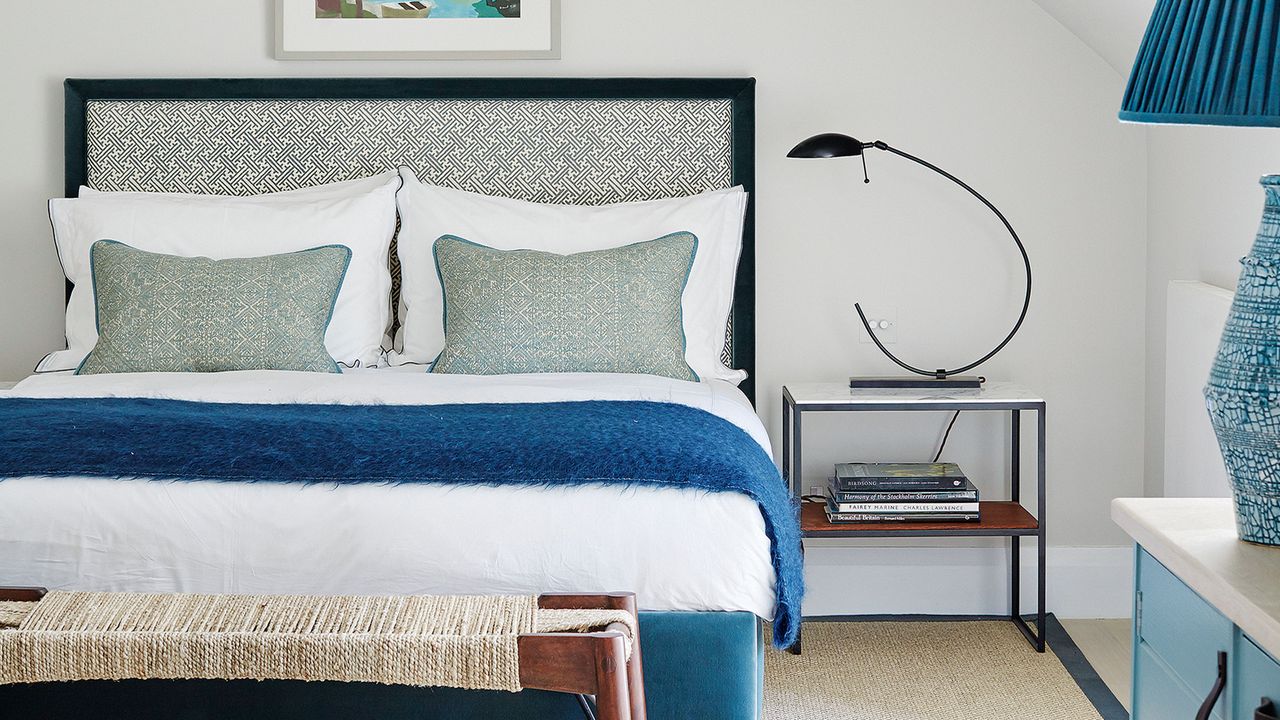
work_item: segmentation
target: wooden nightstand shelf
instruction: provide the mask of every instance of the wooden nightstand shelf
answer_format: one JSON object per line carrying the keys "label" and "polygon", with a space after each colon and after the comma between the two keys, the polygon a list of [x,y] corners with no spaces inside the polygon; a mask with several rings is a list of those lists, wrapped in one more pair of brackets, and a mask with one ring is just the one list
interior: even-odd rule
{"label": "wooden nightstand shelf", "polygon": [[[982,501],[979,522],[939,522],[833,524],[826,520],[823,502],[802,502],[801,527],[804,538],[935,537],[1010,537],[1010,618],[1037,650],[1044,652],[1046,563],[1045,524],[1045,400],[1017,386],[1005,383],[987,383],[981,389],[949,391],[944,395],[918,390],[876,389],[852,390],[842,384],[830,383],[783,386],[783,425],[782,472],[796,496],[803,496],[802,459],[802,415],[809,412],[994,411],[1010,412],[1010,492],[1008,501]],[[1036,513],[1032,513],[1021,502],[1021,414],[1025,409],[1037,413]],[[1020,538],[1033,537],[1037,542],[1037,591],[1036,630],[1032,630],[1020,612]]]}
{"label": "wooden nightstand shelf", "polygon": [[1008,501],[982,501],[980,505],[980,522],[860,523],[831,523],[827,521],[823,504],[818,502],[806,502],[802,504],[801,527],[804,537],[816,538],[865,537],[926,537],[965,536],[969,537],[992,536],[1033,536],[1039,532],[1039,522],[1021,504]]}

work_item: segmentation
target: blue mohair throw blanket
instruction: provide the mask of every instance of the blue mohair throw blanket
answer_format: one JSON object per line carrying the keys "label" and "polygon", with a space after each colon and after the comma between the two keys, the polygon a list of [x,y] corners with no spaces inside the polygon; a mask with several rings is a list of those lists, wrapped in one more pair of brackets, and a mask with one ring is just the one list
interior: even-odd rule
{"label": "blue mohair throw blanket", "polygon": [[681,487],[746,494],[758,503],[770,541],[778,585],[774,643],[787,648],[798,638],[803,581],[803,565],[797,507],[768,454],[742,429],[705,411],[675,404],[627,401],[404,406],[231,404],[126,398],[80,399],[12,399],[0,400],[0,478],[25,476],[135,478],[190,480],[359,483],[368,482],[560,486],[587,483]]}

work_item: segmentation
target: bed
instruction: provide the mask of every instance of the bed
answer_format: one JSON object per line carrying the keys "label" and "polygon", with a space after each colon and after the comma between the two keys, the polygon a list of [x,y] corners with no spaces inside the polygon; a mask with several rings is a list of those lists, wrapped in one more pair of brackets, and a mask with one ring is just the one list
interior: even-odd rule
{"label": "bed", "polygon": [[[0,481],[0,579],[65,589],[261,593],[496,593],[627,589],[639,595],[651,717],[750,718],[760,713],[763,654],[762,620],[775,616],[777,581],[768,519],[748,495],[691,488],[597,485],[492,487],[487,485],[161,482],[145,478],[10,476]],[[442,186],[538,201],[589,204],[645,200],[753,183],[753,80],[310,79],[306,80],[69,80],[66,84],[66,187],[69,198],[83,185],[106,191],[191,192],[245,195],[350,179],[405,164]],[[586,373],[487,376],[425,374],[420,367],[357,369],[334,375],[262,371],[203,374],[36,375],[5,396],[34,399],[140,398],[201,403],[392,406],[631,402],[696,409],[736,428],[768,455],[769,441],[754,410],[753,239],[749,207],[723,359],[749,376],[739,385],[719,380],[692,382],[651,376]],[[268,717],[578,717],[575,701],[549,693],[486,694],[385,687],[187,682],[0,687],[2,705],[52,716],[207,717],[227,713]]]}

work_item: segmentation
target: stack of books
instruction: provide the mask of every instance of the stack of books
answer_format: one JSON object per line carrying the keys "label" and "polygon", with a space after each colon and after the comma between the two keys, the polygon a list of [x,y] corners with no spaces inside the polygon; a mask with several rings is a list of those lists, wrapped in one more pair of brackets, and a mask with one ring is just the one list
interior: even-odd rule
{"label": "stack of books", "polygon": [[835,476],[830,479],[827,502],[827,516],[830,523],[919,522],[977,522],[979,518],[978,491],[955,463],[842,463],[835,466]]}

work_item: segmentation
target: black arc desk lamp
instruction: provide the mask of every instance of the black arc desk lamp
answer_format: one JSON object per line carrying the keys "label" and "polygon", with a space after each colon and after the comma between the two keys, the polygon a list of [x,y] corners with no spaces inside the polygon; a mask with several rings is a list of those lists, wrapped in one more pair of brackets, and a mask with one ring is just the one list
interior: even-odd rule
{"label": "black arc desk lamp", "polygon": [[966,183],[939,167],[878,140],[866,143],[841,133],[823,133],[809,138],[796,145],[787,155],[791,158],[830,158],[854,156],[862,156],[865,183],[869,183],[864,150],[872,148],[889,152],[912,161],[941,175],[963,188],[980,201],[998,217],[1011,236],[1025,265],[1026,291],[1020,314],[1012,329],[996,347],[975,361],[954,369],[927,370],[908,364],[889,351],[876,335],[858,302],[855,308],[864,327],[877,348],[897,365],[917,376],[867,377],[850,377],[850,388],[920,388],[927,389],[950,388],[978,388],[985,378],[962,375],[987,361],[1005,347],[1019,330],[1026,316],[1031,298],[1032,270],[1028,255],[1022,242],[1005,216],[988,200]]}

